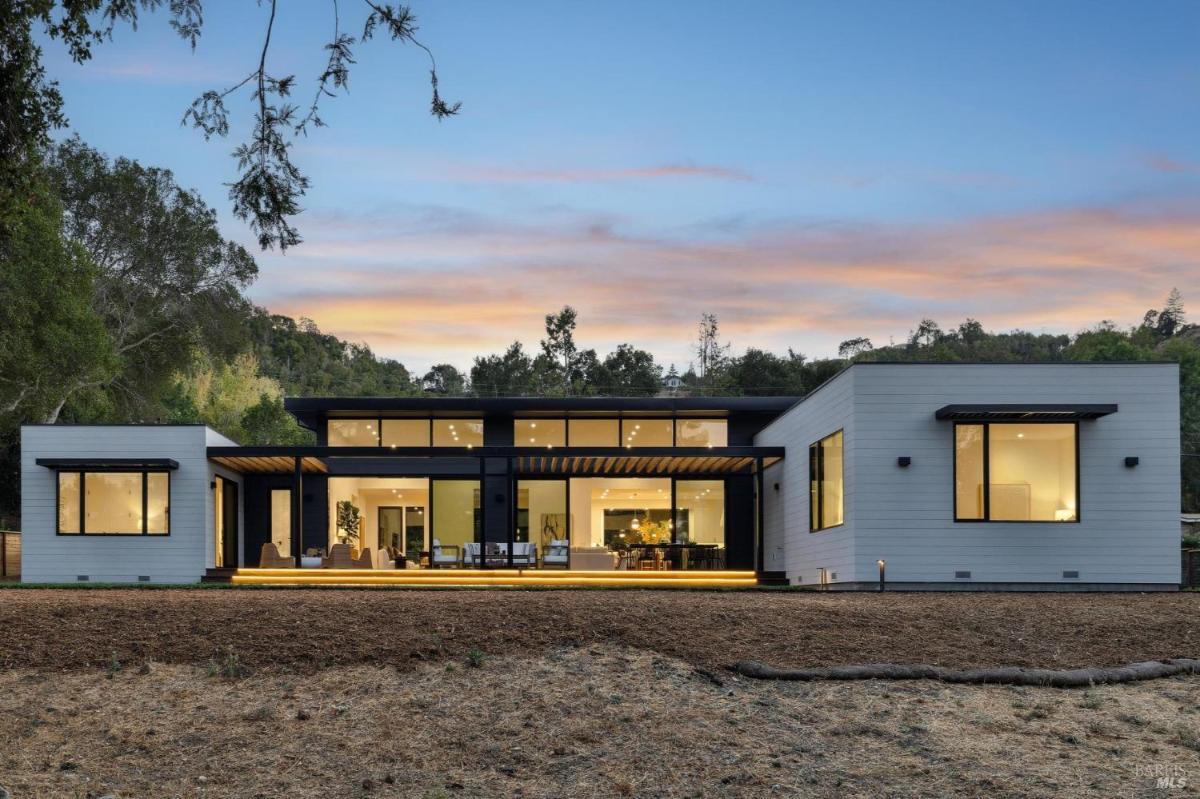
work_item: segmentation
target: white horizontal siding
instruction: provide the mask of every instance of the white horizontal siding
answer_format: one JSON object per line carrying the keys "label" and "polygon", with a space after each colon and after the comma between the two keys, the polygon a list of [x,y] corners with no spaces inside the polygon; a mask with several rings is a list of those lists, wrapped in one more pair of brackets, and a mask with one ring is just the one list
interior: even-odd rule
{"label": "white horizontal siding", "polygon": [[[954,571],[971,571],[971,581],[1065,583],[1178,583],[1179,435],[1178,376],[1174,364],[1057,364],[1053,365],[875,365],[856,367],[854,404],[857,475],[855,580],[876,580],[878,558],[886,559],[888,579],[900,582],[955,582]],[[1118,413],[1079,424],[1080,523],[957,523],[953,521],[953,423],[934,420],[934,411],[944,405],[976,403],[1117,403]],[[901,454],[914,458],[906,470],[895,464]],[[1125,456],[1139,456],[1139,467],[1125,468]],[[1062,577],[1063,570],[1079,571],[1078,579]]]}
{"label": "white horizontal siding", "polygon": [[[26,582],[74,582],[83,574],[93,582],[127,582],[148,575],[153,582],[194,582],[213,564],[211,480],[212,470],[205,454],[209,431],[204,426],[136,426],[34,425],[22,427],[21,464],[22,494],[22,579]],[[37,458],[72,458],[171,458],[180,464],[170,475],[170,534],[166,536],[57,536],[56,472],[36,464]]]}
{"label": "white horizontal siding", "polygon": [[[855,369],[840,374],[807,399],[785,412],[755,437],[756,446],[786,446],[786,457],[764,474],[764,567],[770,571],[786,571],[789,581],[806,585],[819,583],[819,569],[824,568],[839,581],[852,579],[855,551],[853,498],[856,490],[855,456],[848,443],[854,436],[852,406]],[[844,471],[844,525],[810,534],[808,445],[841,429],[846,443]]]}

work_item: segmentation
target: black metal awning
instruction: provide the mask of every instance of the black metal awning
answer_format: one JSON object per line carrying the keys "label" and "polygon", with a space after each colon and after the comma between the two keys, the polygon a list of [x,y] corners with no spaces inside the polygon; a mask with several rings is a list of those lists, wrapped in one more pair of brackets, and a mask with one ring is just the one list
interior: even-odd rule
{"label": "black metal awning", "polygon": [[935,419],[974,422],[1037,422],[1072,421],[1094,419],[1117,412],[1118,408],[1117,404],[954,404],[941,407],[935,413]]}
{"label": "black metal awning", "polygon": [[165,458],[102,458],[36,458],[37,465],[58,471],[157,471],[178,469],[179,465],[176,460]]}

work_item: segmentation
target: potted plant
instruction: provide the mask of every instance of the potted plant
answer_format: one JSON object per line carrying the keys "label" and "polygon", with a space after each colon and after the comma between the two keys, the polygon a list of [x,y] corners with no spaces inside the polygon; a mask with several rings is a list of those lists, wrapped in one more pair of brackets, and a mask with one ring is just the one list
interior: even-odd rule
{"label": "potted plant", "polygon": [[357,548],[361,523],[361,513],[355,504],[349,500],[342,500],[337,503],[336,518],[336,526],[340,541]]}

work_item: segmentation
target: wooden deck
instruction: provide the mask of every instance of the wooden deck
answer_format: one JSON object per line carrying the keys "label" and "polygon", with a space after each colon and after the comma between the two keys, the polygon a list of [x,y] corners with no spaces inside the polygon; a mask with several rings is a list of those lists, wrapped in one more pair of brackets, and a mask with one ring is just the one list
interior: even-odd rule
{"label": "wooden deck", "polygon": [[591,587],[652,588],[739,588],[752,587],[760,584],[754,571],[600,571],[529,569],[372,570],[368,569],[275,569],[241,568],[228,578],[235,585],[279,586],[438,587],[558,587],[581,588]]}

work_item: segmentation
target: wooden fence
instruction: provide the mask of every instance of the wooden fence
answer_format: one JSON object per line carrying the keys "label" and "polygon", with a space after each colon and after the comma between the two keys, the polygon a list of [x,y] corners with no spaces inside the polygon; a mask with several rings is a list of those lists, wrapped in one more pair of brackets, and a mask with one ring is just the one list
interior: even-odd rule
{"label": "wooden fence", "polygon": [[0,531],[0,578],[19,578],[21,573],[21,533],[17,531]]}

